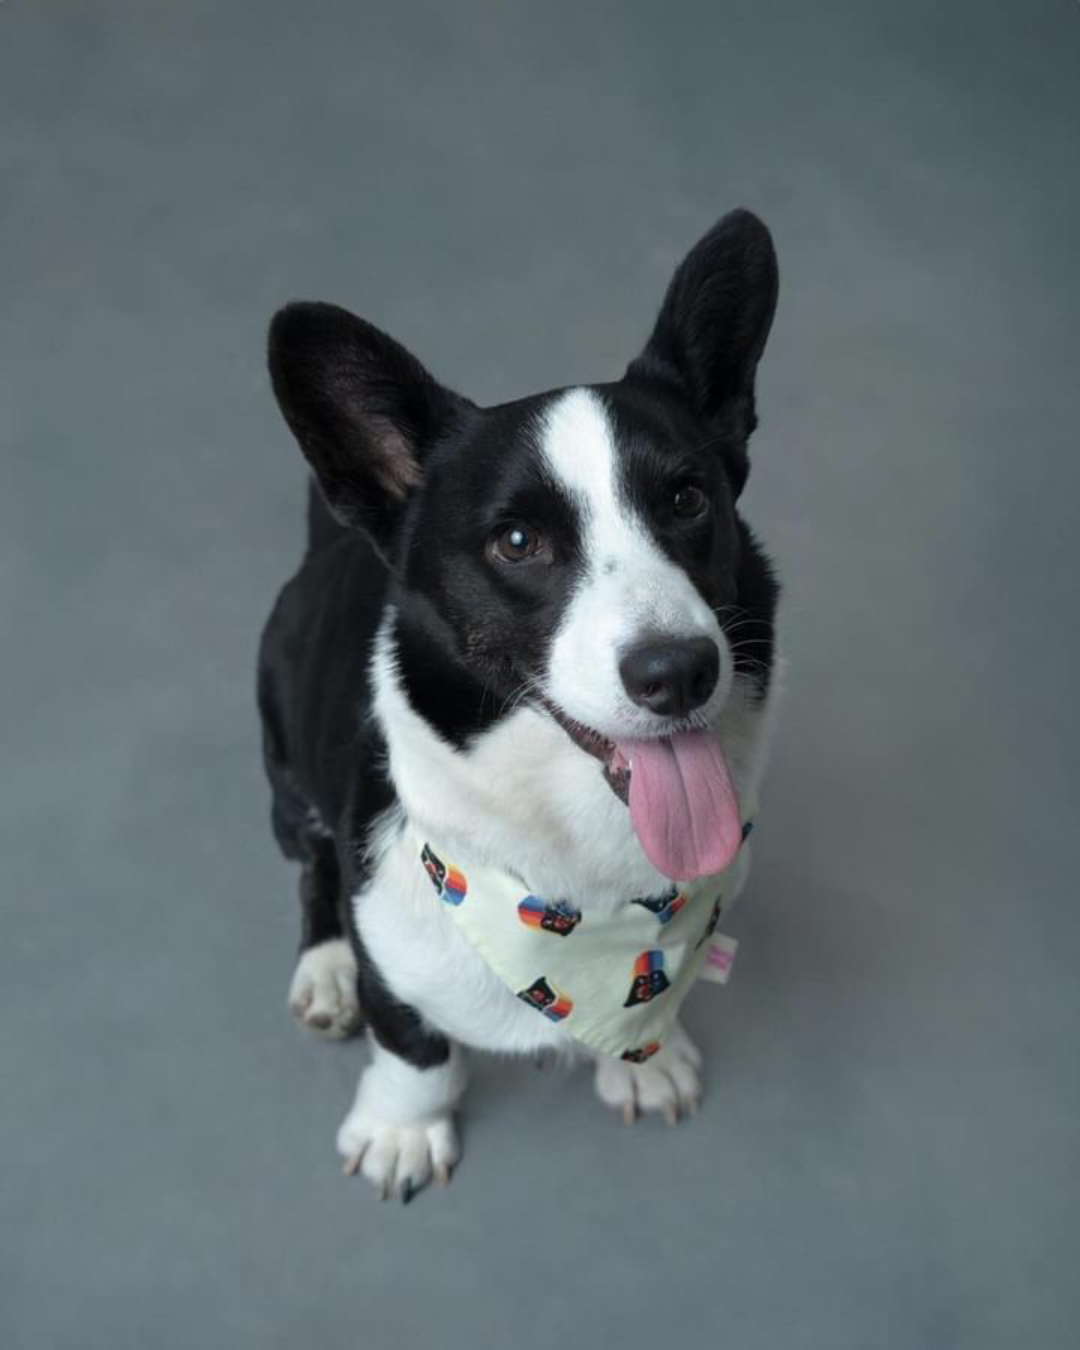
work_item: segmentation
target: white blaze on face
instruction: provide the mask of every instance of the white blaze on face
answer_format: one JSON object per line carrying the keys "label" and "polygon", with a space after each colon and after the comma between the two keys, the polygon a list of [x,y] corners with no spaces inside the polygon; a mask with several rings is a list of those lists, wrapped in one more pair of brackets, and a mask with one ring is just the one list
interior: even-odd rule
{"label": "white blaze on face", "polygon": [[547,674],[547,695],[571,717],[611,738],[656,735],[665,720],[633,704],[624,690],[617,666],[623,654],[639,643],[705,636],[716,642],[722,655],[719,685],[701,712],[710,722],[722,707],[730,687],[732,662],[719,622],[687,574],[663,553],[645,525],[620,494],[618,453],[611,422],[600,398],[590,390],[576,388],[560,396],[549,408],[542,431],[541,450],[550,474],[575,504],[581,519],[583,571],[553,639]]}

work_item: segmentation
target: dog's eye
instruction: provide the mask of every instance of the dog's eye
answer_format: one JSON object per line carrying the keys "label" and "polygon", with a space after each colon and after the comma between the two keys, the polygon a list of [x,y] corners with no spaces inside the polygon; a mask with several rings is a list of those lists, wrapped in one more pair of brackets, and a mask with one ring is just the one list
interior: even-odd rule
{"label": "dog's eye", "polygon": [[521,522],[515,522],[494,536],[489,545],[489,553],[498,561],[505,563],[518,563],[542,559],[549,551],[543,537],[531,527]]}
{"label": "dog's eye", "polygon": [[706,494],[697,486],[690,484],[685,484],[675,491],[672,501],[672,505],[675,515],[681,519],[688,520],[699,518],[708,510],[709,503]]}

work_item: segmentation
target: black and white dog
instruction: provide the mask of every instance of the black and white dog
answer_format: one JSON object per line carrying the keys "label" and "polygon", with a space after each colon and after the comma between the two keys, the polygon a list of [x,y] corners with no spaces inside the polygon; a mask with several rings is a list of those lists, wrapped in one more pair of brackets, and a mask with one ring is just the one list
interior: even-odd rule
{"label": "black and white dog", "polygon": [[[775,707],[774,626],[777,587],[767,559],[735,507],[748,475],[747,441],[756,424],[754,379],[775,309],[778,271],[768,229],[750,212],[724,216],[677,268],[648,344],[618,382],[559,390],[484,409],[443,387],[395,340],[341,308],[293,303],[276,315],[269,336],[269,366],[278,402],[314,474],[307,555],[273,608],[260,649],[259,698],[276,836],[285,855],[301,862],[302,944],[289,1004],[306,1026],[339,1037],[367,1024],[372,1055],[337,1141],[348,1171],[360,1171],[383,1193],[408,1197],[432,1177],[445,1182],[459,1155],[452,1115],[466,1085],[461,1046],[527,1055],[574,1044],[563,1027],[505,984],[464,936],[417,859],[417,840],[436,838],[459,865],[507,868],[535,895],[571,902],[584,918],[735,861],[744,874],[749,850],[738,847],[738,800],[756,796]],[[698,1105],[700,1055],[678,1023],[650,1059],[597,1055],[596,1090],[630,1120],[640,1110],[659,1110],[671,1121]]]}

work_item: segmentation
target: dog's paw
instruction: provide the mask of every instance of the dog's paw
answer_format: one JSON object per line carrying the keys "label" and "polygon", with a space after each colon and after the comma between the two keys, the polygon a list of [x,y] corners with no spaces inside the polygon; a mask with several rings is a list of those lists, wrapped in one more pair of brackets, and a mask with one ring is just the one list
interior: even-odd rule
{"label": "dog's paw", "polygon": [[337,1150],[344,1160],[343,1171],[348,1177],[358,1173],[372,1183],[384,1201],[394,1194],[406,1203],[433,1178],[442,1186],[447,1185],[460,1155],[456,1129],[451,1114],[441,1115],[423,1124],[396,1124],[384,1121],[362,1106],[355,1106],[338,1131]]}
{"label": "dog's paw", "polygon": [[343,939],[334,939],[309,948],[302,952],[291,982],[288,998],[290,1010],[310,1030],[332,1039],[342,1039],[357,1031],[362,1020],[357,995],[357,970],[355,958],[348,942]]}
{"label": "dog's paw", "polygon": [[682,1115],[696,1115],[702,1095],[701,1054],[684,1030],[677,1023],[666,1042],[655,1055],[640,1064],[605,1056],[597,1061],[595,1087],[598,1096],[605,1105],[620,1112],[628,1125],[634,1123],[640,1111],[657,1111],[673,1126]]}

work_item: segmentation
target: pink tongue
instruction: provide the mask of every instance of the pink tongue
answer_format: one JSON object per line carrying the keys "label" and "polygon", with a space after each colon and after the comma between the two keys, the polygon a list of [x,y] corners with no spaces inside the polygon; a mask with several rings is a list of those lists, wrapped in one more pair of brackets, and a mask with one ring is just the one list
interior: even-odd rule
{"label": "pink tongue", "polygon": [[688,881],[723,870],[734,859],[742,840],[742,822],[734,786],[717,738],[708,732],[690,732],[663,739],[619,742],[617,749],[631,765],[629,804],[632,824],[647,857],[662,874],[674,880]]}

